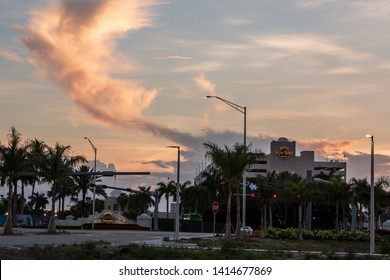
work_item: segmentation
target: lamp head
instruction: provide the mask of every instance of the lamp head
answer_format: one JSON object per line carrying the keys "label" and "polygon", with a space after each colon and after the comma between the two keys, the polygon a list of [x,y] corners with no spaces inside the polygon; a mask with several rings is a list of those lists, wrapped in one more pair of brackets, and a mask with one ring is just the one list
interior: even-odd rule
{"label": "lamp head", "polygon": [[371,138],[372,140],[374,136],[372,135],[367,134],[366,137],[367,138]]}

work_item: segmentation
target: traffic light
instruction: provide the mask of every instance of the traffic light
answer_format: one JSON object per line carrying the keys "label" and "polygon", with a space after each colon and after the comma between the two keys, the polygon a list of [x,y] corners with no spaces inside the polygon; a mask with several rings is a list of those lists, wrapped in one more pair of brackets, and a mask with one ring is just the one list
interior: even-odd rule
{"label": "traffic light", "polygon": [[273,195],[273,198],[277,198],[277,194],[275,192]]}
{"label": "traffic light", "polygon": [[250,196],[252,197],[250,198],[252,198],[256,197],[255,196],[254,192],[253,194],[252,192]]}

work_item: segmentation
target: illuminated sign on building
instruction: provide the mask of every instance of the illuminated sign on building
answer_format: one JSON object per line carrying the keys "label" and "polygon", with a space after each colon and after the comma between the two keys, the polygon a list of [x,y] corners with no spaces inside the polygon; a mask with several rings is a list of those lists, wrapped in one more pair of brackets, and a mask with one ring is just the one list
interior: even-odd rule
{"label": "illuminated sign on building", "polygon": [[288,147],[284,146],[283,146],[278,149],[280,150],[275,151],[275,154],[279,156],[280,159],[285,160],[286,160],[293,154]]}

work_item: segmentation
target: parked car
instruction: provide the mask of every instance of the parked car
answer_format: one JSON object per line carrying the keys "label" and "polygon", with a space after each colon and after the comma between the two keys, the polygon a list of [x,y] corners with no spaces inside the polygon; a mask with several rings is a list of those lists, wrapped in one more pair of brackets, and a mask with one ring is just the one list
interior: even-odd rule
{"label": "parked car", "polygon": [[242,233],[247,234],[251,234],[253,233],[253,229],[249,226],[243,226],[243,228],[242,226],[240,230],[241,232]]}

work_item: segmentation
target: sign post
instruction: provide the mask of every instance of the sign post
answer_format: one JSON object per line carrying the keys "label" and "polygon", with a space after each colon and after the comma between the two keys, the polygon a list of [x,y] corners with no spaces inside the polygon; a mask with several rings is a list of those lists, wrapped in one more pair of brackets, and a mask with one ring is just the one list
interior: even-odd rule
{"label": "sign post", "polygon": [[214,248],[215,238],[215,234],[216,218],[216,214],[218,213],[219,209],[219,203],[215,201],[214,201],[212,205],[212,210],[214,215],[213,224],[213,245],[212,245]]}

